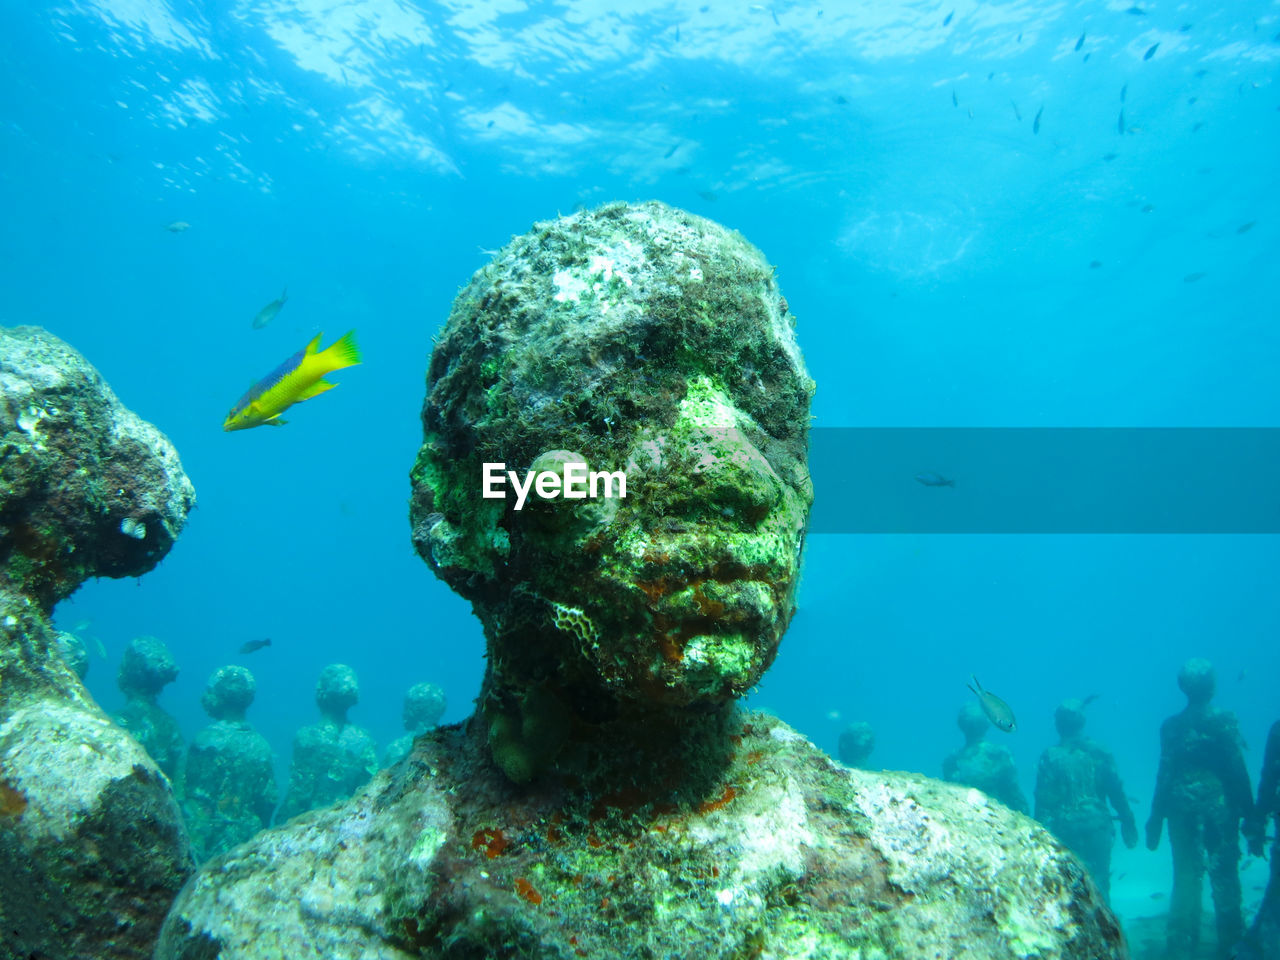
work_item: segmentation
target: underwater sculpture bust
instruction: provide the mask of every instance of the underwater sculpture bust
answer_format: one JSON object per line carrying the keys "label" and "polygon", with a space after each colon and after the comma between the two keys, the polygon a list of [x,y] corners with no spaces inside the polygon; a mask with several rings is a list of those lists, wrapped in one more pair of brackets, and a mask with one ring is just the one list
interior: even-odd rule
{"label": "underwater sculpture bust", "polygon": [[[176,541],[196,498],[173,445],[157,428],[124,407],[95,368],[71,346],[39,327],[0,328],[0,957],[132,959],[150,956],[163,917],[192,868],[189,846],[170,781],[136,740],[108,719],[65,660],[51,618],[55,606],[91,577],[139,577],[154,568]],[[160,687],[169,671],[158,659],[144,666]]]}
{"label": "underwater sculpture bust", "polygon": [[[411,504],[414,543],[436,573],[471,601],[485,628],[489,661],[476,715],[418,738],[410,755],[342,806],[309,813],[210,863],[185,889],[166,922],[156,957],[444,957],[903,957],[951,955],[957,942],[972,957],[1123,957],[1122,935],[1078,863],[1039,826],[972,791],[914,776],[843,769],[778,720],[734,705],[770,665],[792,613],[811,490],[805,463],[811,381],[804,369],[785,302],[762,255],[742,238],[702,218],[653,203],[612,205],[541,224],[512,242],[461,291],[432,357]],[[627,498],[513,501],[481,497],[481,466],[488,461],[567,476],[570,462],[627,474]]]}

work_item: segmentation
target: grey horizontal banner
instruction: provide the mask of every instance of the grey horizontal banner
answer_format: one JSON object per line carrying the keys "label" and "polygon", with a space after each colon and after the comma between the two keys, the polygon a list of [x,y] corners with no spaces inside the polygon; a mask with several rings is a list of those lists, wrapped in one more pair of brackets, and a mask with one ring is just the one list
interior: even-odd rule
{"label": "grey horizontal banner", "polygon": [[812,430],[809,467],[816,494],[810,533],[1280,534],[1280,428],[816,428]]}

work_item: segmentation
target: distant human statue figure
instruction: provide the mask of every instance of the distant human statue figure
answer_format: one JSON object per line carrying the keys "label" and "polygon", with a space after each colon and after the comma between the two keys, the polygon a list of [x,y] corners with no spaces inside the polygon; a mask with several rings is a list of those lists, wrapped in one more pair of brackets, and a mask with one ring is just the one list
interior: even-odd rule
{"label": "distant human statue figure", "polygon": [[378,770],[375,740],[365,729],[347,722],[347,713],[359,700],[358,680],[352,667],[341,664],[333,664],[324,668],[317,683],[315,697],[322,716],[319,722],[302,728],[295,734],[289,786],[276,818],[280,824],[307,810],[329,805],[347,798],[372,777]]}
{"label": "distant human statue figure", "polygon": [[1042,753],[1038,764],[1035,792],[1035,816],[1081,859],[1104,897],[1109,900],[1110,864],[1115,832],[1109,803],[1120,821],[1122,839],[1128,849],[1136,846],[1138,838],[1135,819],[1128,804],[1112,753],[1084,735],[1084,703],[1077,699],[1067,699],[1055,711],[1055,725],[1061,741]]}
{"label": "distant human statue figure", "polygon": [[1163,722],[1160,733],[1161,753],[1150,817],[1146,825],[1146,843],[1151,851],[1158,847],[1164,823],[1168,822],[1173,858],[1173,886],[1168,923],[1168,957],[1172,960],[1189,960],[1198,955],[1203,877],[1207,869],[1215,908],[1218,955],[1227,958],[1243,933],[1242,898],[1239,870],[1241,821],[1251,822],[1254,802],[1242,751],[1242,741],[1234,713],[1210,705],[1215,689],[1215,673],[1209,661],[1197,658],[1186,661],[1178,674],[1178,685],[1187,698],[1187,708]]}
{"label": "distant human statue figure", "polygon": [[446,708],[446,699],[443,691],[435,684],[424,682],[413,685],[406,693],[403,708],[403,725],[407,733],[391,742],[385,750],[383,766],[390,766],[400,761],[411,751],[415,738],[437,726]]}
{"label": "distant human statue figure", "polygon": [[[1253,923],[1247,933],[1237,957],[1241,960],[1280,960],[1280,841],[1273,836],[1270,852],[1270,877]],[[1268,820],[1274,825],[1275,834],[1280,834],[1280,721],[1276,721],[1270,730],[1265,750],[1256,803],[1253,814],[1246,826],[1249,851],[1253,856],[1262,856]]]}
{"label": "distant human statue figure", "polygon": [[838,742],[838,757],[841,763],[848,767],[863,768],[874,749],[875,741],[874,731],[870,724],[864,721],[851,722],[841,733]]}
{"label": "distant human statue figure", "polygon": [[242,666],[223,666],[212,674],[200,702],[213,721],[198,733],[188,751],[183,811],[196,862],[202,862],[247,840],[269,824],[278,798],[270,745],[247,721],[245,715],[255,696],[256,684],[251,672]]}
{"label": "distant human statue figure", "polygon": [[1009,748],[985,741],[985,734],[991,725],[978,702],[969,702],[962,707],[957,718],[957,723],[965,738],[964,747],[946,757],[943,762],[943,778],[948,781],[973,787],[980,790],[1014,810],[1023,813],[1028,811],[1027,801],[1019,785],[1015,761]]}
{"label": "distant human statue figure", "polygon": [[130,641],[123,654],[117,676],[117,685],[126,698],[125,704],[112,718],[138,741],[172,782],[177,793],[181,790],[181,765],[184,743],[177,721],[156,702],[161,691],[179,675],[179,668],[164,643],[155,637],[139,636]]}

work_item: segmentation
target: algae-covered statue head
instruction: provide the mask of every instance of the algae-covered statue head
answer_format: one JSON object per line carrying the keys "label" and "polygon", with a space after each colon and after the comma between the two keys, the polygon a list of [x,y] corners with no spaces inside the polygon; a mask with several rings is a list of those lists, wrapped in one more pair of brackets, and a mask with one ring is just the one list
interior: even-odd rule
{"label": "algae-covered statue head", "polygon": [[[794,593],[812,493],[806,463],[812,385],[795,340],[793,319],[762,254],[734,231],[659,203],[615,204],[542,223],[512,241],[462,289],[430,358],[423,442],[413,473],[411,516],[415,546],[439,576],[472,602],[489,638],[491,688],[517,688],[572,701],[581,710],[583,697],[669,708],[721,704],[751,689],[771,662],[794,609]],[[546,473],[548,492],[573,472],[625,475],[625,498],[618,497],[618,478],[601,479],[593,499],[540,498],[535,485],[519,506],[516,485]],[[483,497],[483,464],[492,464],[490,490],[506,498]]]}

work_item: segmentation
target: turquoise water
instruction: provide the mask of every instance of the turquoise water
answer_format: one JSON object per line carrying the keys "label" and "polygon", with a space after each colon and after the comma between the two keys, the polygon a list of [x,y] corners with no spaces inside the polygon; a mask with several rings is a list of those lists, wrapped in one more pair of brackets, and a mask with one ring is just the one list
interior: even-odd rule
{"label": "turquoise water", "polygon": [[[776,266],[818,389],[814,412],[818,426],[1280,426],[1275,159],[1280,153],[1280,17],[1271,3],[1104,4],[602,3],[217,2],[72,0],[0,10],[0,254],[1,324],[42,324],[87,355],[127,404],[174,440],[200,502],[173,554],[141,581],[88,583],[57,618],[102,640],[87,683],[108,711],[119,706],[113,671],[129,638],[147,632],[167,641],[183,671],[161,699],[191,736],[205,721],[197,700],[210,671],[229,661],[251,667],[260,687],[251,718],[276,748],[283,781],[293,729],[313,719],[312,687],[325,663],[348,662],[362,678],[362,702],[351,714],[384,744],[399,733],[400,697],[418,679],[445,687],[451,721],[467,716],[482,670],[483,639],[465,604],[438,583],[409,547],[406,500],[428,351],[454,294],[492,250],[539,219],[613,199],[660,199],[741,230]],[[820,536],[810,538],[798,614],[777,664],[755,698],[831,750],[845,721],[864,718],[877,728],[876,765],[935,773],[960,738],[953,722],[971,672],[1015,707],[1020,730],[1009,738],[1027,794],[1059,700],[1096,693],[1089,731],[1114,749],[1141,824],[1148,812],[1160,719],[1182,707],[1173,676],[1185,657],[1207,655],[1218,665],[1219,704],[1239,712],[1252,778],[1280,697],[1280,547],[1275,536]],[[223,434],[221,420],[248,385],[323,330],[327,343],[354,326],[367,360],[335,377],[340,388],[290,413],[288,428]],[[1163,911],[1169,848],[1116,854],[1114,898],[1127,917]],[[289,303],[264,330],[252,318],[287,285]],[[1248,862],[1244,900],[1256,900],[1264,868]],[[272,647],[241,658],[240,644],[263,636]]]}

